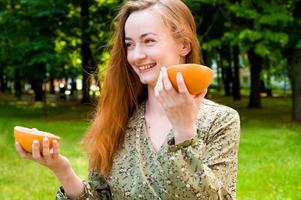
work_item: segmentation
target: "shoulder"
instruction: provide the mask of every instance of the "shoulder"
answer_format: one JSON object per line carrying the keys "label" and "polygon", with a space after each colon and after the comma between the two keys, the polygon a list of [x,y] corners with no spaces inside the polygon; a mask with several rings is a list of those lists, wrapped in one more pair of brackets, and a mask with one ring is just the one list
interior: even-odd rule
{"label": "shoulder", "polygon": [[204,99],[200,107],[198,117],[199,115],[199,119],[206,118],[204,119],[210,120],[214,120],[214,121],[219,119],[219,120],[223,119],[225,120],[230,119],[234,119],[239,121],[239,114],[236,110],[232,108],[215,102],[207,99]]}
{"label": "shoulder", "polygon": [[217,138],[224,138],[228,137],[233,139],[235,138],[238,140],[240,133],[240,118],[238,112],[234,109],[224,105],[205,99],[201,105],[199,110],[198,121],[198,129],[201,137],[207,144],[213,141]]}

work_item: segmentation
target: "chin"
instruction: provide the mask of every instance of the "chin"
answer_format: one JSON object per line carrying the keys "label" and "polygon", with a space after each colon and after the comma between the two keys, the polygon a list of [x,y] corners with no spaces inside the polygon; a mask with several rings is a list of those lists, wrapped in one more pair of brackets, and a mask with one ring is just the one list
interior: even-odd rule
{"label": "chin", "polygon": [[143,84],[151,86],[155,86],[157,82],[155,81],[157,80],[151,79],[141,78],[140,76],[140,82]]}

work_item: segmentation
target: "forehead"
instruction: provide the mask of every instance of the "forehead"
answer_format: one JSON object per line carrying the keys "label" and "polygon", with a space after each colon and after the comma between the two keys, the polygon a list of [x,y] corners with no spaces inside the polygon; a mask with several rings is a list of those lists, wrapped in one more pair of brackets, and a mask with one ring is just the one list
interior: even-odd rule
{"label": "forehead", "polygon": [[131,13],[126,21],[125,26],[125,36],[128,37],[133,37],[141,35],[145,33],[150,33],[148,32],[159,34],[167,34],[170,32],[169,31],[164,23],[160,13],[150,9],[145,9],[147,10],[137,11]]}

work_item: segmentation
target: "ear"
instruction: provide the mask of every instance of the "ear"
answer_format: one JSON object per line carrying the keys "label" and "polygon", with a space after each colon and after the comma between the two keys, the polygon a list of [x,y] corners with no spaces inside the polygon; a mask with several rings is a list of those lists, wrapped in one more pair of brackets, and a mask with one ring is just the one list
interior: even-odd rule
{"label": "ear", "polygon": [[185,56],[190,53],[191,49],[191,45],[189,41],[185,40],[184,39],[181,43],[180,48],[180,56],[186,57]]}

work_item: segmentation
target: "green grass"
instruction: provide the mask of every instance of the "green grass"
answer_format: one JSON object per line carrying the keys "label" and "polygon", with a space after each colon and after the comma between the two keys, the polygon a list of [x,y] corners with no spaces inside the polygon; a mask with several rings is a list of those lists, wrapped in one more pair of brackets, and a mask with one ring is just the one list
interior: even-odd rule
{"label": "green grass", "polygon": [[217,101],[225,103],[235,108],[239,111],[241,118],[241,136],[239,154],[239,165],[238,178],[237,199],[250,200],[258,199],[262,200],[269,199],[273,200],[292,199],[297,200],[301,199],[301,124],[291,122],[291,103],[289,98],[263,98],[262,101],[263,108],[250,110],[246,108],[248,99],[244,99],[240,102],[233,102],[228,98],[219,97]]}
{"label": "green grass", "polygon": [[[237,200],[264,200],[301,199],[301,124],[294,123],[290,121],[290,110],[291,104],[289,98],[264,98],[262,103],[264,108],[260,109],[250,110],[246,108],[247,103],[247,99],[238,102],[234,102],[229,98],[215,96],[211,98],[230,106],[238,110],[240,114],[242,128],[239,153],[239,165],[237,191]],[[42,104],[14,103],[0,103],[0,199],[8,200],[31,199],[54,199],[55,193],[59,186],[59,183],[53,175],[46,169],[30,161],[20,159],[14,149],[13,126],[18,125],[33,127],[58,134],[62,137],[61,144],[61,152],[70,159],[75,170],[82,178],[87,178],[87,161],[78,143],[88,126],[88,120],[92,114],[91,108],[74,104],[52,104],[48,107],[46,118]]]}

